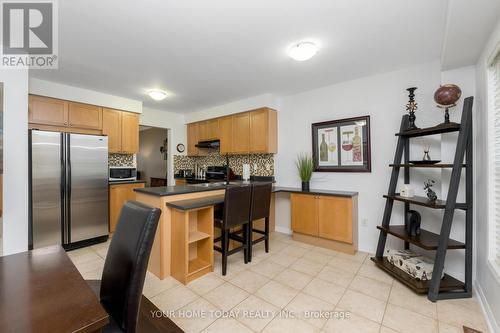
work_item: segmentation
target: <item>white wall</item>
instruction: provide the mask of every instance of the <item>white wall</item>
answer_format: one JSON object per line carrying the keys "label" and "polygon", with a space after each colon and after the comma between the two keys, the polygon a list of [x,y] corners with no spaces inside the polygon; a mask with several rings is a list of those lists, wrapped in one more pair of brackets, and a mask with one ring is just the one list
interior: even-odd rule
{"label": "white wall", "polygon": [[[295,169],[294,162],[298,152],[311,152],[311,123],[359,116],[370,115],[371,127],[371,139],[372,173],[314,173],[311,183],[312,188],[354,191],[359,192],[359,250],[374,252],[378,238],[376,226],[381,223],[385,201],[382,195],[387,192],[391,170],[388,165],[393,161],[397,139],[394,134],[398,131],[408,98],[407,87],[417,86],[416,99],[418,106],[416,124],[421,127],[433,125],[441,119],[442,113],[433,106],[432,94],[440,82],[439,61],[407,69],[363,78],[285,97],[280,100],[278,107],[278,128],[279,148],[275,160],[277,184],[285,186],[301,186]],[[290,221],[287,215],[281,216],[281,209],[277,209],[277,226],[282,230],[290,229]],[[402,205],[395,204],[392,224],[403,224]],[[422,158],[421,151],[413,150],[412,157]],[[280,207],[286,205],[277,200]]]}
{"label": "white wall", "polygon": [[169,128],[169,155],[169,171],[168,169],[169,177],[168,181],[170,185],[174,183],[173,166],[173,155],[180,155],[176,149],[177,144],[182,143],[185,145],[187,151],[186,128],[184,115],[165,111],[147,108],[143,108],[143,112],[140,117],[140,123],[141,125],[165,128]]}
{"label": "white wall", "polygon": [[266,106],[272,108],[276,108],[278,103],[277,99],[274,95],[270,94],[263,94],[225,104],[195,112],[192,112],[185,115],[186,123],[189,123],[203,120],[227,115],[235,113],[242,112],[253,109]]}
{"label": "white wall", "polygon": [[29,83],[29,92],[33,94],[68,100],[96,105],[123,110],[126,111],[140,113],[142,112],[142,101],[135,100],[131,99],[95,91],[57,83],[34,78],[30,78]]}
{"label": "white wall", "polygon": [[493,122],[487,118],[489,111],[488,106],[488,85],[487,68],[495,53],[500,50],[500,22],[490,38],[476,66],[476,113],[477,119],[475,133],[476,175],[475,179],[476,183],[475,208],[476,238],[476,289],[482,301],[483,306],[489,320],[490,328],[493,332],[500,332],[500,277],[496,274],[488,261],[490,246],[492,246],[491,237],[494,231],[490,227],[491,220],[489,214],[494,208],[489,206],[489,197],[487,189],[489,188],[488,151],[488,125]]}
{"label": "white wall", "polygon": [[11,254],[28,250],[28,132],[28,71],[14,69],[6,70],[0,69],[0,80],[4,85],[4,125],[4,151],[3,204],[3,255]]}

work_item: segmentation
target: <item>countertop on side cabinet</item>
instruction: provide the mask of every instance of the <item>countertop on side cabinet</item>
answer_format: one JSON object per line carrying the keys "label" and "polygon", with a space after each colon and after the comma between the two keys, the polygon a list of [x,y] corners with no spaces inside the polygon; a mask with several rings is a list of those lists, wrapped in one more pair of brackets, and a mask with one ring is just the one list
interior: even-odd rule
{"label": "countertop on side cabinet", "polygon": [[146,181],[144,180],[125,180],[123,181],[110,181],[109,180],[108,185],[118,185],[129,184],[146,183]]}
{"label": "countertop on side cabinet", "polygon": [[[224,189],[230,186],[247,186],[253,184],[267,183],[266,182],[256,181],[251,182],[233,181],[228,185],[220,183],[212,183],[208,185],[200,184],[174,186],[158,187],[150,187],[133,189],[137,192],[155,196],[169,196],[183,194],[212,191]],[[309,191],[302,191],[301,188],[273,186],[273,193],[278,192],[298,193],[314,195],[341,196],[339,197],[353,197],[359,194],[356,192],[329,190],[318,190],[312,189]]]}
{"label": "countertop on side cabinet", "polygon": [[273,189],[273,193],[280,192],[297,193],[301,194],[318,195],[332,196],[345,197],[353,197],[358,195],[358,192],[348,191],[329,190],[315,189],[310,189],[309,191],[305,191],[298,187],[297,188],[293,187],[288,187],[274,186]]}

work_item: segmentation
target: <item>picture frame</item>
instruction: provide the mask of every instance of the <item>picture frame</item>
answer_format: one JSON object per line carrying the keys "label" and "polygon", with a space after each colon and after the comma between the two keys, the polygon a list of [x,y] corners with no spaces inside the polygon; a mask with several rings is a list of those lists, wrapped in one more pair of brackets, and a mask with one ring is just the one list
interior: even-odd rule
{"label": "picture frame", "polygon": [[316,123],[311,124],[312,132],[312,152],[315,172],[371,172],[371,156],[370,133],[370,116],[355,117]]}

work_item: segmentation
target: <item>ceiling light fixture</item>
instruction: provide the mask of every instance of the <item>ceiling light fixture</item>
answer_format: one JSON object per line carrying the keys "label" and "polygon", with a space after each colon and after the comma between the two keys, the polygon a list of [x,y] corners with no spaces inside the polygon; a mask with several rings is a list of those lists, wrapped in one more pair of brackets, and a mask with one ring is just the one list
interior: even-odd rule
{"label": "ceiling light fixture", "polygon": [[167,97],[167,93],[164,91],[156,89],[154,89],[147,92],[148,96],[157,101],[160,101],[166,98]]}
{"label": "ceiling light fixture", "polygon": [[288,55],[293,59],[297,61],[304,61],[308,60],[314,56],[318,51],[318,46],[315,44],[311,42],[300,42],[300,43],[293,45],[288,51]]}

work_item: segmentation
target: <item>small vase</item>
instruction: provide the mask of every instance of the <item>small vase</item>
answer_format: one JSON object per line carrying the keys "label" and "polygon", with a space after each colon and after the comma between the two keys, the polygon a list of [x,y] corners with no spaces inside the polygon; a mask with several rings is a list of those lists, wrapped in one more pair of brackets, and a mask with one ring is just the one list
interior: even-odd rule
{"label": "small vase", "polygon": [[302,191],[309,191],[310,189],[310,182],[308,181],[302,181]]}

